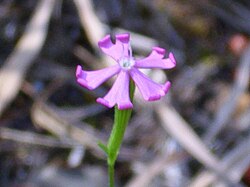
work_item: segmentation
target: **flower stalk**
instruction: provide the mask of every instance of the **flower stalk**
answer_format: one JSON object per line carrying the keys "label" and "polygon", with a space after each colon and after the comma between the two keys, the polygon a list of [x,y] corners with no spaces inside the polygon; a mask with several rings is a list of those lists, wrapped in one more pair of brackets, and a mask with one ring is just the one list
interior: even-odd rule
{"label": "flower stalk", "polygon": [[[107,156],[108,171],[109,177],[109,185],[110,187],[114,187],[114,168],[117,158],[122,142],[125,132],[128,123],[131,116],[132,110],[132,109],[119,110],[117,106],[115,106],[115,110],[114,123],[107,146],[104,145],[99,143],[99,146],[106,152]],[[135,86],[133,81],[130,81],[130,99],[133,100],[134,90],[135,90]]]}

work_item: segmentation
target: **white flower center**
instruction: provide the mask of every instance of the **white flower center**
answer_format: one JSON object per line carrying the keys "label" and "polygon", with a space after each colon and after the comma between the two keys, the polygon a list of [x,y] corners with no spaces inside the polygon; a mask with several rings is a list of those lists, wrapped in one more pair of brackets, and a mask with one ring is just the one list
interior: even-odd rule
{"label": "white flower center", "polygon": [[119,62],[120,65],[123,69],[128,70],[132,68],[134,66],[135,62],[132,58],[122,58]]}

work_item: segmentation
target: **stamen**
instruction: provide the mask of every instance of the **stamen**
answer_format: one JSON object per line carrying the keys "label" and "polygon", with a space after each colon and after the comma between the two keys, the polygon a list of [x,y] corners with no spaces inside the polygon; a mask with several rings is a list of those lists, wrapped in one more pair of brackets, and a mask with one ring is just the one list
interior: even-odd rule
{"label": "stamen", "polygon": [[121,67],[122,68],[126,70],[128,70],[132,68],[134,66],[135,62],[133,59],[132,54],[132,49],[130,45],[128,43],[128,46],[127,51],[128,49],[127,55],[124,50],[125,50],[125,48],[123,44],[122,47],[123,47],[122,50],[123,50],[122,54],[123,54],[120,60],[119,59],[119,63]]}
{"label": "stamen", "polygon": [[127,70],[131,69],[134,65],[135,63],[133,59],[131,58],[125,58],[127,57],[123,58],[119,61],[120,66],[124,69]]}

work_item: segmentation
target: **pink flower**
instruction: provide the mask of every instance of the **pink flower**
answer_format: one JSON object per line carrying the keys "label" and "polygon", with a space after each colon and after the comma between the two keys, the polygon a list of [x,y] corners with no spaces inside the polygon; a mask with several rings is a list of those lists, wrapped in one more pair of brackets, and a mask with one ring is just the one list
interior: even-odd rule
{"label": "pink flower", "polygon": [[135,83],[144,99],[150,101],[158,100],[167,93],[171,85],[172,84],[168,81],[164,84],[159,84],[153,81],[140,71],[139,68],[151,68],[170,69],[176,66],[176,62],[173,53],[169,53],[168,58],[164,58],[165,53],[164,49],[158,47],[154,47],[152,51],[148,57],[141,59],[136,60],[132,55],[132,52],[129,40],[130,40],[130,34],[120,34],[115,36],[116,40],[115,43],[112,43],[110,35],[105,36],[103,39],[98,42],[100,49],[115,60],[117,64],[110,67],[95,71],[84,71],[79,64],[76,71],[77,82],[84,87],[90,90],[95,89],[108,79],[117,74],[117,78],[109,92],[102,98],[98,98],[97,102],[111,108],[117,104],[119,110],[132,108],[133,106],[130,100],[129,93],[129,84],[130,76]]}

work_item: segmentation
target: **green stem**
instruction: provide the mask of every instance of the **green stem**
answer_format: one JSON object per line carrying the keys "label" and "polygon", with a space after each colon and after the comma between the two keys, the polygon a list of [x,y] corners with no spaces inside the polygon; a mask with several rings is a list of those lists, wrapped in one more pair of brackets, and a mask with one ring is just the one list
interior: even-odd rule
{"label": "green stem", "polygon": [[[120,148],[128,122],[131,116],[132,110],[132,109],[123,110],[119,110],[116,105],[115,109],[115,113],[113,129],[112,129],[110,137],[106,148],[102,145],[101,145],[103,150],[106,150],[107,156],[108,157],[107,159],[109,174],[109,181],[110,187],[114,187],[114,167]],[[135,87],[134,83],[131,80],[130,85],[130,97],[132,101],[133,99],[133,98]]]}
{"label": "green stem", "polygon": [[108,149],[108,163],[112,165],[114,165],[115,161],[116,161],[119,151],[124,135],[127,125],[131,115],[132,110],[131,109],[127,110],[119,110],[116,106],[115,108],[115,121],[113,127],[108,143],[107,147]]}
{"label": "green stem", "polygon": [[114,187],[114,165],[108,165],[108,169],[109,179],[109,187]]}

